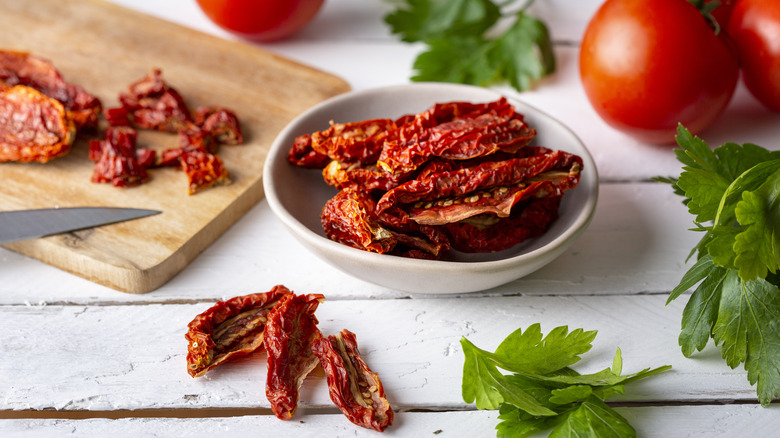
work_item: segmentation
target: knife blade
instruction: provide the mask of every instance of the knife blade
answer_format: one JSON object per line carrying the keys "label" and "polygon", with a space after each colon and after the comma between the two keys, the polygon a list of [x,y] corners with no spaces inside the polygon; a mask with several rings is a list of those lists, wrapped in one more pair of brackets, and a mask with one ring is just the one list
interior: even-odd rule
{"label": "knife blade", "polygon": [[145,217],[161,213],[160,211],[144,209],[108,207],[68,207],[66,208],[50,208],[27,210],[8,211],[0,212],[0,244],[47,236],[126,221]]}

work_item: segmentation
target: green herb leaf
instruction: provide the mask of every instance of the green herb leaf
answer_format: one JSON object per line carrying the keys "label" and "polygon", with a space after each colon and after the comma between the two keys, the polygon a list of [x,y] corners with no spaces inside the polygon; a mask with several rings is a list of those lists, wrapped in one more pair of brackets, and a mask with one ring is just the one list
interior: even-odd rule
{"label": "green herb leaf", "polygon": [[699,261],[708,263],[705,279],[694,292],[691,296],[683,311],[682,324],[682,329],[678,340],[684,356],[689,357],[696,351],[702,351],[709,340],[718,315],[722,287],[724,279],[728,270],[717,266],[712,263],[712,257],[706,256]]}
{"label": "green herb leaf", "polygon": [[679,338],[682,353],[687,357],[704,348],[711,336],[729,367],[735,368],[744,362],[750,384],[756,385],[758,398],[763,406],[780,396],[780,151],[769,151],[756,145],[727,143],[713,150],[703,141],[679,126],[677,139],[680,150],[674,150],[683,167],[679,178],[656,179],[673,185],[676,193],[682,195],[696,226],[693,230],[706,233],[691,253],[698,254],[696,264],[685,274],[680,283],[670,294],[667,304],[698,283],[683,311],[681,332]]}
{"label": "green herb leaf", "polygon": [[500,404],[504,402],[510,403],[533,415],[542,416],[557,415],[554,411],[546,407],[534,397],[530,395],[514,382],[502,375],[494,364],[489,360],[490,354],[478,348],[465,338],[461,338],[461,342],[466,358],[464,365],[462,388],[463,399],[468,403],[476,402],[477,409],[497,409]]}
{"label": "green herb leaf", "polygon": [[[464,400],[468,403],[476,402],[478,409],[499,409],[498,437],[514,438],[525,437],[540,431],[553,428],[553,436],[632,436],[633,428],[618,414],[601,401],[610,396],[623,393],[625,384],[657,374],[671,368],[667,366],[643,370],[637,373],[621,376],[623,365],[621,352],[618,348],[612,362],[612,366],[596,373],[581,375],[568,366],[580,360],[580,355],[590,350],[597,332],[578,329],[569,332],[567,326],[556,327],[544,338],[539,324],[533,324],[525,330],[518,329],[505,338],[493,353],[480,349],[465,338],[460,339],[465,358],[462,391]],[[513,373],[503,375],[499,368]],[[618,435],[599,435],[609,431]]]}
{"label": "green herb leaf", "polygon": [[745,227],[744,231],[735,237],[734,248],[736,255],[734,263],[739,270],[739,274],[742,279],[747,281],[766,277],[768,271],[776,272],[780,267],[780,160],[767,163],[776,169],[772,175],[764,180],[763,184],[756,190],[743,192],[741,201],[737,203],[735,210],[737,221]]}
{"label": "green herb leaf", "polygon": [[[400,7],[386,16],[385,20],[393,33],[398,34],[404,42],[423,42],[428,47],[414,60],[412,81],[433,81],[461,83],[485,86],[505,80],[520,92],[531,87],[535,82],[555,71],[556,63],[550,35],[545,23],[527,14],[523,10],[504,13],[501,9],[513,4],[515,0],[497,4],[489,0],[405,0]],[[504,23],[512,19],[509,26],[501,31],[496,30],[499,22]]]}
{"label": "green herb leaf", "polygon": [[459,35],[481,35],[495,24],[501,16],[499,8],[492,2],[488,0],[448,0],[444,1],[428,0],[406,0],[405,8],[399,8],[385,17],[385,21],[391,28],[392,32],[401,36],[402,41],[409,42],[425,41],[445,37]]}
{"label": "green herb leaf", "polygon": [[492,47],[492,43],[479,37],[471,36],[451,37],[428,40],[429,49],[418,55],[413,64],[415,72],[411,79],[420,82],[430,81],[468,84],[484,86],[494,82],[497,78],[498,72],[489,53]]}
{"label": "green herb leaf", "polygon": [[566,419],[552,431],[549,438],[593,437],[604,438],[621,438],[636,437],[636,432],[626,419],[596,397],[592,397],[580,404],[578,408],[567,415]]}
{"label": "green herb leaf", "polygon": [[550,331],[547,336],[542,339],[541,325],[537,323],[528,327],[524,333],[520,328],[509,335],[498,347],[492,357],[500,367],[509,371],[530,374],[546,374],[555,372],[580,361],[580,355],[585,353],[592,348],[592,343],[598,331],[585,331],[581,329],[576,329],[569,333],[566,326],[557,327]]}
{"label": "green herb leaf", "polygon": [[547,27],[543,22],[524,13],[519,13],[515,22],[503,35],[498,38],[490,48],[488,55],[496,66],[499,77],[507,79],[512,87],[520,91],[531,88],[534,83],[555,71],[556,65],[552,45]]}
{"label": "green herb leaf", "polygon": [[545,430],[551,429],[558,425],[562,419],[563,415],[552,417],[539,417],[533,416],[511,404],[502,404],[499,409],[499,415],[498,417],[501,421],[496,427],[498,438],[524,438]]}
{"label": "green herb leaf", "polygon": [[742,281],[734,270],[729,270],[723,282],[718,319],[713,328],[713,336],[717,344],[721,346],[721,352],[728,365],[733,368],[744,362],[750,384],[756,384],[759,401],[766,407],[774,398],[780,397],[780,330],[780,289],[762,279],[746,282]]}

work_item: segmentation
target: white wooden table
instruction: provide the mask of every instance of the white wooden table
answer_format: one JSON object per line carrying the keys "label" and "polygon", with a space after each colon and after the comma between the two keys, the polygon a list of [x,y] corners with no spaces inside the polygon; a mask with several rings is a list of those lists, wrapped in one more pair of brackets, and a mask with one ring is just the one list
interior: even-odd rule
{"label": "white wooden table", "polygon": [[[599,204],[591,227],[562,257],[532,275],[496,289],[464,295],[411,295],[378,287],[341,274],[307,252],[285,231],[263,200],[169,283],[148,295],[125,295],[0,248],[0,437],[109,436],[156,437],[179,436],[241,436],[366,437],[378,434],[352,425],[332,407],[320,372],[304,384],[299,410],[292,421],[282,422],[271,415],[264,391],[265,356],[227,365],[200,379],[190,378],[185,368],[187,322],[218,300],[268,289],[281,283],[299,293],[324,293],[326,300],[317,311],[322,330],[333,333],[345,327],[356,333],[366,361],[382,378],[397,419],[384,435],[404,437],[494,437],[495,411],[479,411],[462,401],[460,388],[463,357],[458,340],[465,335],[478,346],[491,350],[511,331],[540,321],[544,333],[559,325],[599,331],[593,349],[576,368],[584,373],[609,366],[616,347],[622,348],[625,373],[668,364],[674,369],[628,387],[626,395],[612,399],[642,437],[769,436],[780,430],[777,406],[761,408],[743,370],[730,370],[712,344],[689,360],[681,355],[677,342],[685,297],[665,306],[666,297],[689,266],[683,262],[699,236],[690,231],[691,217],[668,186],[649,181],[652,176],[680,174],[671,148],[640,144],[607,127],[588,105],[578,79],[578,43],[587,22],[601,0],[537,0],[532,12],[547,22],[557,45],[558,71],[533,90],[516,96],[563,121],[579,135],[596,159],[601,182]],[[344,78],[356,90],[408,82],[418,45],[399,43],[382,21],[390,6],[382,0],[329,0],[312,24],[293,38],[264,48]],[[701,136],[715,146],[725,141],[752,142],[778,150],[778,115],[766,113],[741,86],[723,118]],[[225,38],[233,38],[210,23],[190,0],[111,0],[117,3]]]}

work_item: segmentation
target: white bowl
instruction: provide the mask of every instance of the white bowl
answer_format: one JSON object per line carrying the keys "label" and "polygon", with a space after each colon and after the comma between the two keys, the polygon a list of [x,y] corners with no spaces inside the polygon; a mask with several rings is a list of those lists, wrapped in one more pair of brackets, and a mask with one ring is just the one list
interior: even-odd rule
{"label": "white bowl", "polygon": [[461,293],[485,290],[513,281],[537,270],[563,253],[587,227],[593,217],[598,195],[598,181],[597,170],[590,154],[575,134],[557,120],[522,102],[505,96],[538,132],[533,144],[580,155],[584,164],[579,186],[564,193],[559,212],[559,217],[544,235],[500,252],[477,254],[467,254],[451,251],[446,260],[421,260],[363,251],[330,240],[325,236],[320,221],[320,213],[327,200],[336,194],[336,190],[325,184],[320,171],[303,169],[287,163],[287,153],[298,135],[327,129],[331,120],[339,123],[378,118],[395,118],[405,114],[423,112],[435,103],[454,101],[489,102],[502,97],[498,92],[484,88],[464,85],[437,83],[416,83],[348,93],[334,97],[309,109],[282,130],[272,145],[264,167],[264,191],[271,209],[295,237],[306,247],[331,265],[351,275],[371,283],[402,291],[417,293]]}

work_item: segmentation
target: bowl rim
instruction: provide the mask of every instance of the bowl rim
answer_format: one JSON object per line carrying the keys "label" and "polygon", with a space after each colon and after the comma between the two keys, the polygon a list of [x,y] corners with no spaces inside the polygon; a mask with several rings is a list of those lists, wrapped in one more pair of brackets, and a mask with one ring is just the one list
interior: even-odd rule
{"label": "bowl rim", "polygon": [[[461,84],[426,82],[407,83],[347,92],[330,98],[311,107],[292,120],[277,134],[267,155],[263,171],[263,185],[265,196],[272,210],[284,225],[294,230],[293,235],[314,245],[325,246],[343,259],[354,259],[359,258],[365,263],[381,264],[387,261],[388,255],[369,252],[348,246],[331,240],[312,231],[288,211],[282,204],[277,195],[274,178],[274,168],[281,160],[285,163],[290,144],[282,144],[281,140],[289,136],[303,120],[327,107],[346,101],[389,92],[419,88],[450,90],[457,96],[459,92],[480,90],[497,98],[505,97],[509,102],[529,109],[539,116],[547,119],[574,139],[585,168],[589,172],[580,182],[587,181],[588,192],[581,195],[586,197],[583,207],[575,213],[575,217],[570,226],[564,229],[549,242],[538,248],[496,260],[470,261],[435,260],[394,257],[392,261],[399,269],[419,271],[435,268],[439,269],[476,270],[483,272],[504,270],[519,264],[530,263],[548,254],[556,254],[563,246],[567,245],[587,228],[594,215],[598,199],[599,185],[598,172],[593,158],[585,145],[571,129],[557,119],[514,96],[502,93],[494,89]],[[586,191],[584,186],[582,192]]]}

